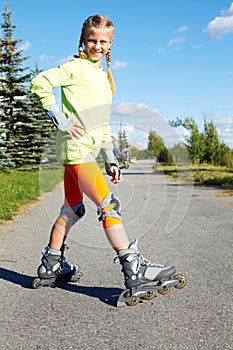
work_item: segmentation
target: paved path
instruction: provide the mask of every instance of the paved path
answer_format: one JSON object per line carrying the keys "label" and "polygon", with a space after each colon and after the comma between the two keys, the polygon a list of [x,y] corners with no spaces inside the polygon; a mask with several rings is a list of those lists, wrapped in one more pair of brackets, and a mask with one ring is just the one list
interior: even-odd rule
{"label": "paved path", "polygon": [[173,289],[169,295],[163,296],[159,295],[151,301],[141,303],[134,307],[115,308],[117,297],[124,287],[120,264],[113,265],[115,255],[105,238],[96,217],[96,208],[87,201],[87,213],[82,222],[73,228],[68,242],[70,249],[67,253],[69,261],[76,261],[81,265],[84,276],[79,285],[63,285],[57,288],[31,289],[31,283],[41,256],[41,250],[47,243],[50,228],[62,201],[63,196],[61,184],[51,193],[43,195],[41,204],[32,205],[27,213],[16,218],[12,224],[1,228],[0,253],[0,350],[74,349],[120,350],[124,349],[165,350],[233,350],[232,245],[232,198],[217,197],[218,190],[210,188],[202,189],[180,184],[152,172],[151,163],[147,161],[132,165],[125,171],[124,182],[112,188],[121,196],[124,219],[130,238],[139,237],[140,252],[152,261],[175,264],[178,272],[184,273],[188,279],[188,286],[180,291]]}

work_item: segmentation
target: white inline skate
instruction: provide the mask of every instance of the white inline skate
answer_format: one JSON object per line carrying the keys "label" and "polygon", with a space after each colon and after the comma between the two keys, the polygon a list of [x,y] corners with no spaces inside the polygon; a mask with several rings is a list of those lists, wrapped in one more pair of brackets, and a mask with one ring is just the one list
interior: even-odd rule
{"label": "white inline skate", "polygon": [[48,246],[43,249],[41,263],[37,270],[38,277],[34,278],[32,284],[32,288],[36,289],[42,287],[55,287],[55,283],[74,282],[79,281],[82,277],[82,273],[77,265],[72,263],[67,262],[64,253],[68,246],[64,243],[60,251],[58,250],[52,249]]}
{"label": "white inline skate", "polygon": [[156,290],[160,294],[164,295],[170,293],[172,285],[177,289],[181,289],[185,287],[187,283],[186,277],[180,274],[175,274],[176,270],[175,266],[162,265],[151,262],[140,255],[137,248],[138,240],[136,239],[129,247],[128,249],[119,251],[117,256],[115,262],[119,260],[122,266],[122,272],[124,273],[126,290],[123,291],[120,295],[117,302],[117,306],[122,306],[126,305],[131,306],[137,305],[142,300],[152,300],[156,295]]}

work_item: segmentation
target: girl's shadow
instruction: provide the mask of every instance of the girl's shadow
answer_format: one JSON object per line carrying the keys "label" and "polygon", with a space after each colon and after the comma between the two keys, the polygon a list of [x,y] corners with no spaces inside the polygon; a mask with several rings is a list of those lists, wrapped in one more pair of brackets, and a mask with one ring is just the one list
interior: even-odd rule
{"label": "girl's shadow", "polygon": [[[116,306],[118,298],[123,289],[115,288],[95,287],[81,286],[76,284],[66,283],[56,283],[55,287],[57,287],[68,291],[87,295],[88,296],[96,298],[105,303],[112,306]],[[1,279],[20,285],[24,288],[28,289],[32,289],[32,282],[34,277],[23,274],[10,270],[4,268],[0,268],[0,279]]]}

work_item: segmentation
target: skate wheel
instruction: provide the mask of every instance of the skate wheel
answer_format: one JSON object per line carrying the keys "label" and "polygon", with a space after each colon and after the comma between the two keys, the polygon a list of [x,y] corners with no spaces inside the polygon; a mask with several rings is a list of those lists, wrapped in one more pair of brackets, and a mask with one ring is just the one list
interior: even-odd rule
{"label": "skate wheel", "polygon": [[78,280],[82,279],[83,277],[83,273],[80,271],[77,275]]}
{"label": "skate wheel", "polygon": [[[140,301],[140,300],[139,298],[135,298],[136,299],[129,302],[125,302],[126,305],[129,306],[133,306],[137,305]],[[128,291],[124,294],[124,298],[126,298],[130,297],[130,292]],[[134,299],[134,298],[133,296],[132,299]]]}
{"label": "skate wheel", "polygon": [[40,280],[41,279],[37,277],[33,279],[32,284],[32,288],[34,289],[36,289],[42,286],[39,285]]}
{"label": "skate wheel", "polygon": [[187,280],[185,276],[181,274],[177,274],[173,276],[173,278],[179,280],[179,284],[174,286],[174,288],[179,289],[183,289],[187,284]]}
{"label": "skate wheel", "polygon": [[168,287],[164,287],[164,289],[158,290],[158,293],[162,295],[165,295],[170,293],[171,289],[171,287],[167,288]]}
{"label": "skate wheel", "polygon": [[143,300],[147,300],[148,301],[153,299],[154,297],[155,299],[156,293],[155,291],[151,292],[147,292],[147,295],[140,298]]}

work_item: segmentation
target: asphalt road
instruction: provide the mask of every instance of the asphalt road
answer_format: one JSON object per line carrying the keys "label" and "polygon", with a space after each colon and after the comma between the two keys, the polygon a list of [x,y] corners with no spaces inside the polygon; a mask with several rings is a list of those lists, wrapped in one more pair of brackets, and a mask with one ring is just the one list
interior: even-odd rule
{"label": "asphalt road", "polygon": [[125,171],[123,183],[110,187],[121,196],[123,216],[127,231],[131,240],[138,236],[140,253],[152,261],[177,265],[177,272],[185,274],[188,280],[187,287],[181,290],[172,289],[171,293],[165,296],[159,295],[151,301],[145,301],[133,307],[116,307],[117,297],[124,287],[120,264],[113,264],[115,254],[109,245],[98,222],[95,207],[87,201],[87,215],[73,229],[67,242],[70,248],[67,252],[67,260],[77,262],[81,267],[84,275],[79,284],[67,284],[52,288],[32,289],[31,284],[41,257],[41,250],[47,243],[51,225],[62,203],[63,193],[62,184],[51,193],[43,194],[41,202],[30,206],[26,213],[18,217],[9,225],[1,227],[0,254],[0,350],[74,349],[121,350],[149,349],[166,350],[233,350],[233,292],[232,262],[233,258],[233,214],[232,197],[219,197],[220,190],[209,188],[196,188],[169,180],[162,175],[154,174],[151,169],[152,163],[148,161],[133,164]]}

